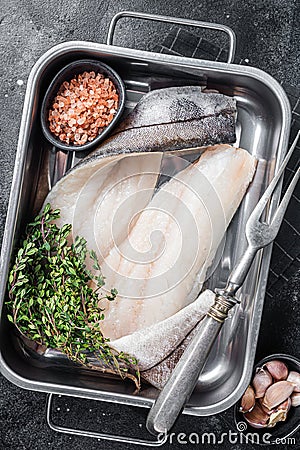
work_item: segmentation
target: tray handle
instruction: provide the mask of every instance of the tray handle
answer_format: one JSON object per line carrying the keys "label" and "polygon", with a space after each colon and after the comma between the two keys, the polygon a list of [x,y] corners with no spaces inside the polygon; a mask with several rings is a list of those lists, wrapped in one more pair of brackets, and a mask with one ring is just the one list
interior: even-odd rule
{"label": "tray handle", "polygon": [[119,442],[137,445],[151,447],[158,447],[163,445],[167,441],[168,435],[166,434],[162,434],[158,435],[157,440],[146,440],[142,439],[123,436],[98,432],[94,432],[86,430],[64,427],[54,423],[51,413],[52,412],[53,398],[55,394],[51,393],[47,395],[46,412],[46,420],[49,427],[54,431],[66,434],[77,436],[81,436],[95,438],[103,440]]}
{"label": "tray handle", "polygon": [[180,18],[176,18],[168,16],[151,14],[139,12],[129,11],[121,11],[114,16],[111,21],[110,24],[107,37],[107,45],[113,45],[114,33],[116,25],[119,19],[125,17],[129,17],[142,19],[154,21],[164,22],[181,25],[187,25],[202,28],[208,29],[217,30],[224,32],[229,36],[229,51],[228,56],[227,63],[232,63],[234,59],[235,55],[236,43],[236,36],[234,31],[230,27],[220,24],[198,21],[190,19]]}

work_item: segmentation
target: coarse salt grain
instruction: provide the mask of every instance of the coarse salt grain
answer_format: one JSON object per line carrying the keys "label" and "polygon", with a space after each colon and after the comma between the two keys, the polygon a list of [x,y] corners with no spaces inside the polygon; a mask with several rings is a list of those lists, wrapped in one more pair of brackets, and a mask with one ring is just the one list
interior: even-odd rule
{"label": "coarse salt grain", "polygon": [[63,82],[49,112],[48,118],[50,131],[57,136],[60,140],[69,144],[82,145],[88,141],[94,140],[112,120],[117,111],[119,100],[115,85],[109,78],[105,78],[102,74],[96,74],[92,71],[79,74],[69,82]]}

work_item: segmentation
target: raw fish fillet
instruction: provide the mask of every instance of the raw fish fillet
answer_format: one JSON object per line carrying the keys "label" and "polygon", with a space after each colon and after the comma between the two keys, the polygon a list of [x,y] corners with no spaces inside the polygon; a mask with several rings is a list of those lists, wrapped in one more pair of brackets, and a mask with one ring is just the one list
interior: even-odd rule
{"label": "raw fish fillet", "polygon": [[141,377],[146,381],[151,384],[155,387],[161,390],[164,386],[170,377],[176,365],[190,342],[197,333],[201,325],[201,320],[203,319],[204,315],[203,315],[195,326],[186,336],[179,346],[175,348],[167,357],[159,362],[153,367],[141,372]]}
{"label": "raw fish fillet", "polygon": [[127,238],[118,247],[113,247],[102,264],[102,271],[105,277],[107,287],[116,287],[119,294],[114,302],[103,301],[100,306],[105,308],[105,318],[102,325],[103,334],[112,339],[117,339],[159,322],[171,316],[187,305],[197,297],[208,268],[211,264],[220,243],[228,226],[243,197],[255,171],[256,161],[246,150],[234,148],[228,145],[219,145],[207,149],[197,162],[190,165],[162,186],[145,209],[139,215]]}
{"label": "raw fish fillet", "polygon": [[222,145],[208,149],[199,161],[181,172],[153,195],[161,165],[163,152],[235,141],[236,99],[219,94],[203,93],[199,87],[190,86],[156,90],[146,94],[108,140],[68,172],[54,187],[45,200],[62,211],[57,225],[73,224],[73,236],[80,235],[87,239],[88,247],[96,251],[105,272],[107,288],[116,287],[121,293],[116,301],[109,303],[99,302],[106,308],[103,333],[114,340],[115,348],[137,355],[144,378],[157,386],[161,386],[185,343],[209,307],[213,297],[206,292],[191,304],[198,295],[202,281],[225,231],[252,177],[255,165],[254,159],[243,150]]}
{"label": "raw fish fillet", "polygon": [[199,86],[182,86],[154,90],[143,96],[134,109],[121,123],[119,127],[113,132],[113,136],[104,142],[94,153],[94,157],[126,152],[147,152],[171,150],[205,146],[220,143],[235,143],[236,99],[217,93],[204,93]]}
{"label": "raw fish fillet", "polygon": [[120,352],[122,351],[136,357],[141,372],[149,370],[165,359],[177,349],[191,331],[208,311],[210,307],[214,302],[215,295],[211,290],[206,290],[193,302],[172,316],[162,321],[144,329],[137,331],[130,335],[125,336],[110,343],[111,347]]}
{"label": "raw fish fillet", "polygon": [[[86,238],[89,248],[97,250],[100,261],[106,256],[113,242],[118,246],[128,232],[127,226],[130,219],[146,206],[152,196],[160,166],[161,154],[147,158],[122,160],[128,153],[153,152],[162,152],[173,149],[195,147],[221,142],[233,142],[235,138],[235,126],[236,104],[235,99],[221,94],[204,94],[198,86],[182,86],[155,90],[145,95],[121,124],[112,137],[107,140],[97,149],[77,164],[56,184],[46,198],[45,203],[49,202],[53,208],[60,208],[61,218],[56,222],[60,226],[66,223],[73,224],[73,236],[80,235]],[[119,225],[112,228],[111,218],[116,216],[119,210]],[[127,171],[128,179],[123,179]],[[123,178],[121,183],[119,183],[121,173]],[[138,191],[137,198],[133,194]]]}
{"label": "raw fish fillet", "polygon": [[146,206],[152,197],[161,165],[162,153],[158,152],[154,154],[132,155],[129,159],[128,155],[94,159],[92,163],[81,166],[71,172],[57,183],[49,194],[46,200],[54,208],[60,208],[60,218],[55,222],[60,226],[66,223],[71,223],[73,237],[80,236],[86,238],[88,248],[96,251],[100,262],[109,252],[113,245],[119,245],[125,238],[133,225],[136,214]]}

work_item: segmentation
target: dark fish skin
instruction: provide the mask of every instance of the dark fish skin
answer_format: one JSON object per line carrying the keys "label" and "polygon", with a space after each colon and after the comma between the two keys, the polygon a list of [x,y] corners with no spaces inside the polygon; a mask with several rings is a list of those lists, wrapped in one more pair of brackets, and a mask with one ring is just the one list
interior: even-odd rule
{"label": "dark fish skin", "polygon": [[186,337],[178,347],[166,358],[155,366],[148,370],[141,372],[141,378],[149,383],[153,386],[160,390],[163,388],[171,375],[175,367],[188,345],[192,339],[197,333],[201,323],[201,319],[198,323]]}
{"label": "dark fish skin", "polygon": [[138,128],[153,125],[160,125],[199,119],[206,117],[223,114],[235,114],[236,110],[236,102],[234,98],[217,93],[204,93],[199,86],[183,86],[179,87],[173,87],[154,90],[144,95],[133,110],[122,122],[112,135],[133,128]]}
{"label": "dark fish skin", "polygon": [[138,152],[167,151],[211,145],[222,143],[233,143],[236,139],[235,131],[236,103],[235,99],[218,93],[202,93],[200,86],[182,86],[155,90],[150,92],[143,97],[132,111],[121,123],[110,138],[103,142],[98,148],[75,167],[87,163],[96,158],[119,154]]}
{"label": "dark fish skin", "polygon": [[166,123],[159,125],[153,125],[137,128],[132,128],[115,135],[96,151],[97,156],[106,154],[107,155],[119,153],[144,152],[172,150],[194,147],[207,146],[213,144],[234,142],[236,139],[234,131],[235,121],[233,117],[228,115],[220,115],[216,116],[211,116],[200,119],[191,119],[184,121],[170,123]]}

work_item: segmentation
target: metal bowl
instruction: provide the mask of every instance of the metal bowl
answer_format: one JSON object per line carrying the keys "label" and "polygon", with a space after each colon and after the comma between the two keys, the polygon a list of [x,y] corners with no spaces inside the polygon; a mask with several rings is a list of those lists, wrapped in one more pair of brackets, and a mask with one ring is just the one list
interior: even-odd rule
{"label": "metal bowl", "polygon": [[[256,429],[246,422],[243,415],[239,410],[240,405],[240,401],[234,406],[234,419],[237,430],[244,435],[244,440],[250,443],[268,446],[271,444],[288,444],[293,442],[290,439],[293,434],[300,428],[300,407],[291,407],[287,415],[286,421],[277,423],[273,428],[268,428]],[[257,368],[272,360],[279,360],[285,363],[289,370],[300,372],[300,360],[293,356],[282,354],[271,354],[260,361],[254,366],[252,380]]]}
{"label": "metal bowl", "polygon": [[[125,87],[123,82],[119,75],[109,66],[98,60],[86,59],[81,59],[69,64],[59,71],[52,81],[47,90],[42,103],[41,112],[41,123],[43,132],[48,141],[56,147],[66,151],[84,151],[89,149],[95,145],[100,143],[111,131],[115,126],[121,117],[125,104]],[[60,87],[64,81],[69,81],[75,76],[86,71],[93,71],[102,74],[113,82],[116,88],[119,98],[119,103],[117,111],[113,119],[100,134],[91,141],[81,145],[68,144],[62,141],[50,131],[48,123],[48,113],[54,99],[57,94]]]}

